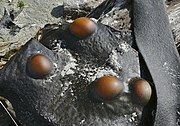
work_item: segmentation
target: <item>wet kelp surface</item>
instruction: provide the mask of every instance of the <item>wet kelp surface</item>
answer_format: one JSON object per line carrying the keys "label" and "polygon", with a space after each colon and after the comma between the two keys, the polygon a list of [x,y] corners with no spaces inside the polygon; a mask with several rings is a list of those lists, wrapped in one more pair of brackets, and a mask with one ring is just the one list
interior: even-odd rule
{"label": "wet kelp surface", "polygon": [[[137,45],[147,66],[149,70],[156,87],[157,97],[157,105],[155,123],[154,125],[177,125],[179,122],[179,94],[179,85],[180,77],[179,79],[180,58],[178,52],[174,43],[173,42],[173,36],[170,30],[170,28],[167,15],[165,10],[163,1],[151,1],[153,0],[146,1],[136,0],[134,3],[134,17],[134,33]],[[156,53],[152,53],[152,49],[154,52]]]}
{"label": "wet kelp surface", "polygon": [[[51,38],[51,40],[41,38],[40,43],[34,39],[31,39],[23,48],[20,52],[18,52],[4,68],[1,72],[1,79],[3,83],[1,88],[4,90],[1,94],[12,102],[17,117],[22,124],[31,125],[47,125],[47,121],[51,125],[126,125],[137,125],[141,119],[142,106],[134,104],[131,100],[127,85],[129,78],[140,76],[140,70],[139,66],[138,53],[125,41],[115,36],[107,26],[97,23],[98,27],[97,31],[91,36],[85,39],[80,40],[69,33],[68,29],[63,30],[59,28],[57,33],[57,30],[51,33],[58,35],[58,38]],[[105,75],[110,75],[117,76],[126,87],[127,89],[118,97],[114,101],[110,101],[101,103],[92,102],[88,96],[88,87],[95,79]],[[28,60],[30,56],[38,53],[42,54],[50,58],[54,65],[51,75],[44,79],[35,79],[29,76],[26,67]],[[57,43],[57,46],[51,47],[52,43]],[[41,44],[49,45],[50,47],[46,47]],[[45,38],[50,34],[46,34]]]}
{"label": "wet kelp surface", "polygon": [[[8,99],[12,104],[16,113],[16,117],[21,125],[36,125],[40,126],[49,125],[100,125],[106,126],[110,125],[114,126],[119,125],[153,125],[156,108],[156,95],[154,86],[152,83],[153,94],[152,98],[148,104],[144,107],[133,102],[130,96],[131,96],[128,85],[129,80],[134,77],[143,77],[152,82],[152,79],[147,67],[142,57],[138,55],[139,52],[134,49],[134,43],[130,30],[118,30],[100,23],[100,20],[106,19],[101,17],[99,21],[92,19],[97,23],[97,30],[90,36],[82,39],[75,36],[69,31],[69,23],[65,22],[58,24],[49,24],[39,31],[36,38],[30,39],[22,48],[8,63],[0,72],[0,78],[1,90],[0,95]],[[107,76],[108,75],[116,76],[125,87],[124,92],[113,100],[100,102],[92,101],[89,97],[88,93],[90,84],[96,79],[103,76]],[[53,68],[50,74],[44,78],[35,79],[27,71],[27,65],[30,57],[36,54],[41,54],[48,57],[53,64]],[[7,120],[5,125],[9,123]]]}

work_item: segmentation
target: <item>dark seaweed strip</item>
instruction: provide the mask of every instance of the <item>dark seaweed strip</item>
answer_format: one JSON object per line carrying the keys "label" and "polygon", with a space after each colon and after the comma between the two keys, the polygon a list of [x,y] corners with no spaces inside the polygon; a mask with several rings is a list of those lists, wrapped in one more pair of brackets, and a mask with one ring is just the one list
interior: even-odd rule
{"label": "dark seaweed strip", "polygon": [[[165,10],[165,6],[162,0],[134,0],[133,3],[134,33],[136,42],[139,49],[146,63],[156,87],[157,95],[157,106],[155,122],[154,126],[175,126],[177,117],[177,110],[180,99],[178,96],[180,96],[179,86],[180,79],[179,75],[180,71],[180,59],[178,53],[174,44],[174,41],[171,33],[167,16]],[[173,76],[172,74],[173,71]]]}

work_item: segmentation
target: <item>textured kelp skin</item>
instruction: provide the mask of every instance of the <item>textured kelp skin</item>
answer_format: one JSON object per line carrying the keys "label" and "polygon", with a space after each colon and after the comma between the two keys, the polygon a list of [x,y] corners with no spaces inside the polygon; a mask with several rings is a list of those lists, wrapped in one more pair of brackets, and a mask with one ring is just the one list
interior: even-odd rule
{"label": "textured kelp skin", "polygon": [[155,84],[156,89],[157,93],[157,109],[155,121],[155,126],[172,126],[179,125],[179,120],[180,116],[178,113],[180,105],[180,98],[179,100],[180,92],[179,85],[180,79],[179,75],[180,71],[180,58],[175,46],[171,31],[170,30],[168,18],[166,14],[164,0],[146,0],[148,1],[140,0],[133,0],[134,20],[134,33],[136,42],[140,52],[144,59],[152,77],[152,79]]}
{"label": "textured kelp skin", "polygon": [[[1,71],[0,74],[1,79],[0,84],[1,91],[0,94],[9,100],[12,104],[16,113],[17,118],[22,125],[33,126],[60,125],[64,126],[73,125],[82,125],[86,126],[91,125],[103,126],[124,125],[136,125],[140,122],[142,107],[134,105],[129,97],[130,96],[128,91],[126,91],[113,101],[102,104],[91,101],[88,96],[88,87],[93,80],[97,78],[96,74],[110,75],[112,74],[116,76],[121,80],[123,84],[127,83],[130,78],[139,76],[139,61],[137,52],[129,45],[124,41],[116,37],[109,28],[99,23],[98,24],[98,29],[93,35],[83,40],[72,36],[68,29],[61,29],[61,28],[51,33],[55,33],[55,36],[52,36],[52,40],[48,39],[41,39],[41,43],[32,38],[11,60]],[[45,78],[39,79],[35,79],[30,76],[26,70],[28,59],[30,56],[37,53],[40,53],[47,56],[52,61],[54,65],[53,69],[50,75]],[[74,68],[72,73],[63,73],[64,70],[70,62],[70,55],[75,59],[76,67]],[[51,46],[47,47],[57,38],[61,47],[55,51],[55,46],[48,50]],[[129,121],[134,114],[133,121]],[[112,59],[115,53],[116,59]],[[96,75],[88,76],[93,73]],[[89,71],[90,69],[94,72]],[[103,71],[105,72],[98,72]]]}

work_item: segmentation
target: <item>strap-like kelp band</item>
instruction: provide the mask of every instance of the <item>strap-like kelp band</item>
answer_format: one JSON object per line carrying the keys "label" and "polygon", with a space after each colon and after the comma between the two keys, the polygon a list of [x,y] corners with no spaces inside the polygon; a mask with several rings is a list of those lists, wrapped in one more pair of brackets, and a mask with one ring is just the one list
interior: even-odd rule
{"label": "strap-like kelp band", "polygon": [[163,0],[133,0],[133,20],[135,40],[139,49],[139,50],[143,57],[151,74],[153,80],[155,84],[157,95],[157,107],[155,121],[155,126],[175,126],[178,117],[177,112],[178,105],[180,105],[180,93],[179,89],[180,85],[180,60],[179,55],[174,44],[174,41],[170,30],[168,18],[166,14],[165,7]]}

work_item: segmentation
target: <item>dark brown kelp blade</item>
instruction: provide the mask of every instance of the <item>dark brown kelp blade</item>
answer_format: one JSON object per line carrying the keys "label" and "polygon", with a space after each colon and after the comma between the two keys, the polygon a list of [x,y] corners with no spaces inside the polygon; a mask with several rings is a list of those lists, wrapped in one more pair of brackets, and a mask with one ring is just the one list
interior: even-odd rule
{"label": "dark brown kelp blade", "polygon": [[[110,103],[111,109],[108,108],[100,103],[93,103],[89,98],[87,88],[90,83],[88,79],[81,74],[85,73],[86,75],[91,74],[91,70],[95,69],[93,74],[97,74],[96,69],[107,67],[118,74],[123,82],[129,81],[128,79],[139,75],[139,63],[137,51],[136,51],[122,39],[116,37],[113,33],[110,28],[97,21],[97,31],[92,35],[84,39],[80,39],[74,36],[66,29],[69,24],[58,26],[58,28],[52,30],[47,27],[45,34],[47,35],[38,42],[34,39],[29,40],[26,44],[11,60],[2,70],[0,73],[0,85],[3,90],[0,93],[0,95],[6,96],[13,104],[17,117],[22,123],[30,126],[39,125],[37,126],[52,125],[81,125],[79,124],[85,117],[85,121],[81,124],[85,126],[90,125],[101,125],[105,126],[117,124],[128,125],[136,125],[139,123],[141,115],[142,107],[136,107],[129,99],[122,102],[118,100],[115,105],[114,102]],[[40,53],[47,56],[55,65],[51,75],[46,78],[38,79],[33,78],[27,73],[26,69],[28,58],[36,53]],[[62,75],[61,72],[68,63],[69,65],[69,55],[74,57],[78,56],[75,63],[79,66],[76,66],[77,69],[73,68],[75,73],[68,75]],[[44,46],[50,47],[51,42],[56,42],[63,42],[65,46],[57,52],[50,50],[54,47],[48,49]],[[113,62],[114,52],[117,59],[117,63]],[[121,109],[126,112],[127,116],[124,116],[125,113],[121,113]],[[124,93],[123,96],[128,97],[128,93]],[[129,121],[127,120],[132,117],[134,121]],[[112,107],[116,106],[113,111]],[[137,112],[135,114],[132,115],[133,112]],[[92,65],[92,68],[87,67]],[[84,66],[86,69],[82,70]],[[51,76],[55,76],[52,79]],[[73,96],[71,90],[73,90]],[[88,68],[88,71],[85,70]]]}
{"label": "dark brown kelp blade", "polygon": [[120,1],[116,0],[106,0],[103,2],[97,7],[89,14],[88,13],[87,17],[92,18],[98,19],[101,15],[108,13],[113,7],[118,6],[121,8],[125,8],[127,5],[129,1],[130,0],[118,0]]}
{"label": "dark brown kelp blade", "polygon": [[[177,125],[178,118],[180,118],[178,114],[178,110],[180,103],[180,82],[180,60],[178,52],[175,46],[171,31],[169,25],[168,18],[165,11],[164,0],[135,0],[133,2],[133,22],[135,39],[140,52],[141,53],[148,68],[152,77],[157,93],[157,107],[155,121],[155,126],[173,126]],[[147,121],[142,124],[148,126],[148,117],[146,117]]]}
{"label": "dark brown kelp blade", "polygon": [[[124,120],[124,117],[116,116],[101,106],[90,102],[84,94],[86,94],[85,88],[88,84],[86,79],[80,77],[78,78],[79,73],[77,71],[76,75],[65,76],[64,78],[60,75],[52,80],[53,81],[44,83],[44,80],[31,78],[26,72],[26,64],[28,57],[40,51],[43,54],[48,56],[51,60],[55,62],[57,66],[61,71],[66,64],[68,58],[61,53],[58,55],[45,47],[32,38],[24,47],[5,67],[0,74],[0,82],[2,90],[1,95],[6,95],[8,99],[10,99],[17,111],[17,117],[26,124],[31,125],[54,125],[62,123],[66,125],[72,125],[73,120],[77,126],[84,117],[87,117],[84,125],[111,125],[114,121],[120,125],[134,125]],[[174,125],[176,122],[176,108],[178,108],[179,100],[176,96],[179,96],[178,88],[179,76],[179,59],[176,51],[174,45],[170,43],[172,37],[169,31],[164,12],[163,4],[155,1],[147,3],[140,0],[134,0],[134,30],[137,44],[145,62],[140,61],[141,65],[146,63],[148,68],[143,67],[151,72],[146,75],[142,73],[142,76],[155,83],[158,98],[157,105],[157,115],[155,121],[155,125]],[[121,75],[123,79],[127,77],[132,69],[138,70],[138,59],[136,54],[131,47],[129,52],[124,52],[119,48],[117,48],[118,44],[125,44],[122,40],[116,38],[112,32],[108,28],[101,24],[97,24],[100,28],[98,35],[94,35],[93,37],[86,40],[79,40],[76,38],[77,41],[70,41],[74,39],[68,32],[64,32],[60,27],[51,31],[47,30],[46,34],[49,41],[51,40],[51,34],[54,34],[53,39],[58,38],[61,42],[62,37],[64,42],[67,44],[68,49],[74,56],[74,53],[92,55],[91,60],[95,61],[96,58],[100,59],[104,58],[102,62],[103,64],[108,57],[113,48],[118,52],[118,62],[124,66]],[[74,85],[70,84],[75,90],[75,96],[77,97],[77,101],[72,103],[72,98],[69,89],[63,97],[59,96],[62,90],[62,85],[68,80],[73,80]],[[110,10],[114,5],[115,0],[109,6],[107,0],[104,5],[106,7],[98,14],[100,15]],[[90,43],[100,37],[99,46],[91,46],[86,44],[86,42]],[[145,115],[142,121],[141,125],[153,125],[153,123],[145,120],[150,117]],[[105,56],[100,53],[98,54],[99,49],[105,49]],[[169,77],[172,72],[177,77]],[[81,57],[83,62],[87,60],[88,58]],[[154,7],[153,11],[149,8],[150,4]],[[149,17],[153,15],[157,18],[149,19]],[[156,102],[152,102],[154,107],[156,107]],[[60,38],[58,32],[63,34]],[[63,38],[65,34],[69,39]],[[41,42],[42,43],[47,39],[42,39]],[[80,62],[82,67],[85,64]],[[145,111],[150,109],[145,107]],[[95,66],[99,63],[94,62]],[[47,46],[49,43],[47,40],[46,42]],[[103,122],[100,120],[109,120]],[[114,41],[118,43],[110,43]],[[72,42],[80,42],[74,44]],[[167,50],[171,50],[167,54]],[[137,75],[137,70],[134,75]],[[109,47],[105,48],[107,44]],[[155,51],[151,52],[153,48]],[[149,13],[149,16],[145,13]],[[106,35],[108,36],[101,36]]]}

